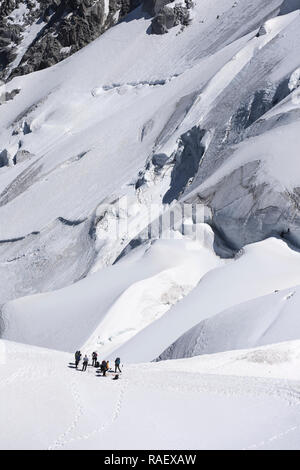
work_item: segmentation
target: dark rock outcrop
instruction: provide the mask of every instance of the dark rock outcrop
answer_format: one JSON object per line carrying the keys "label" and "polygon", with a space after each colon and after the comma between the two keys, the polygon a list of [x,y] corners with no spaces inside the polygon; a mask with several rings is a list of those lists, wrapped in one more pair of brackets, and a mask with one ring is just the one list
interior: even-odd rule
{"label": "dark rock outcrop", "polygon": [[[29,0],[6,0],[0,4],[0,80],[7,80],[17,76],[44,69],[57,63],[84,47],[122,19],[130,12],[141,4],[143,0],[40,0],[36,3]],[[190,21],[189,9],[193,6],[192,0],[185,0],[185,4],[176,4],[169,0],[145,0],[143,4],[143,10],[153,17],[151,28],[152,34],[164,34],[171,28],[180,24],[184,26],[188,25]],[[21,18],[16,21],[15,11],[24,2],[26,7]],[[22,45],[23,52],[18,49]]]}
{"label": "dark rock outcrop", "polygon": [[0,152],[0,168],[4,166],[10,166],[12,162],[12,158],[10,154],[7,150],[8,149],[5,149]]}
{"label": "dark rock outcrop", "polygon": [[16,164],[21,163],[30,159],[33,157],[33,154],[32,154],[26,150],[18,150],[18,151],[15,155],[13,159],[14,164]]}
{"label": "dark rock outcrop", "polygon": [[[12,13],[20,4],[22,0],[7,0],[0,5],[0,79],[6,79],[44,69],[57,63],[90,43],[134,9],[140,4],[142,0],[40,0],[37,5],[29,0],[22,1],[28,7],[23,16],[23,22],[15,24]],[[22,41],[22,32],[27,31],[34,24],[39,25],[38,32],[26,49],[22,57],[18,56],[18,46]]]}
{"label": "dark rock outcrop", "polygon": [[1,94],[0,95],[0,105],[6,102],[14,99],[14,98],[20,91],[19,89],[15,89],[10,92],[5,92]]}
{"label": "dark rock outcrop", "polygon": [[[151,24],[151,30],[152,34],[164,34],[168,32],[168,30],[180,24],[183,26],[187,26],[190,22],[190,15],[189,11],[193,4],[191,0],[185,0],[185,7],[181,4],[176,4],[174,5],[174,1],[164,0],[145,0],[143,9],[149,14],[154,17]],[[171,7],[170,4],[173,4]]]}
{"label": "dark rock outcrop", "polygon": [[143,10],[149,14],[150,16],[154,16],[160,12],[160,11],[163,7],[172,2],[169,0],[144,0],[143,6]]}
{"label": "dark rock outcrop", "polygon": [[175,160],[173,170],[171,176],[171,182],[170,187],[163,199],[163,202],[169,204],[176,199],[178,199],[182,193],[193,179],[198,170],[200,161],[205,151],[205,146],[202,142],[206,132],[198,127],[194,127],[189,131],[181,136],[178,147],[178,149],[174,157]]}

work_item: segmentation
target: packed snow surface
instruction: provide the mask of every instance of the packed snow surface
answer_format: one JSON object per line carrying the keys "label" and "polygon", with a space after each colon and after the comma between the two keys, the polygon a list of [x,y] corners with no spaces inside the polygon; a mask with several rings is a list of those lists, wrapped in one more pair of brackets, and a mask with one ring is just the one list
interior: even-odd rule
{"label": "packed snow surface", "polygon": [[132,365],[125,364],[119,381],[112,381],[113,374],[102,377],[90,366],[85,373],[73,368],[73,355],[1,341],[1,360],[0,402],[1,416],[0,443],[0,449],[47,449],[56,450],[91,449],[296,449],[299,445],[300,415],[299,411],[300,397],[300,347],[299,342],[271,346],[264,348],[161,363]]}
{"label": "packed snow surface", "polygon": [[182,239],[170,241],[157,241],[145,253],[141,253],[136,257],[102,270],[73,285],[61,290],[19,299],[7,304],[2,308],[2,337],[8,339],[71,352],[88,340],[92,348],[111,348],[131,337],[165,312],[192,289],[206,272],[223,263],[211,250],[196,242]]}
{"label": "packed snow surface", "polygon": [[270,344],[280,341],[298,339],[300,334],[299,313],[299,286],[276,292],[235,306],[200,323],[183,335],[160,355],[160,359],[180,358],[231,350]]}
{"label": "packed snow surface", "polygon": [[[276,239],[270,239],[246,247],[235,259],[228,262],[224,265],[210,271],[203,277],[193,291],[167,312],[164,316],[152,323],[120,348],[117,353],[125,359],[132,362],[153,360],[184,333],[202,320],[210,318],[226,309],[235,306],[235,312],[243,311],[238,305],[243,302],[269,294],[274,294],[276,290],[286,289],[300,284],[300,254],[287,246],[283,241]],[[275,342],[285,340],[290,333],[290,317],[284,315],[281,320],[285,330],[276,329],[276,333],[272,338]],[[251,346],[256,346],[251,341],[250,331],[237,314],[237,323],[232,328],[232,347],[234,343],[234,327],[239,328],[241,340],[249,334],[249,341]],[[262,327],[262,318],[258,318],[257,323],[253,323],[254,332],[258,335]],[[298,330],[299,320],[296,315],[295,322]],[[271,311],[272,318],[276,318],[276,311]],[[224,333],[221,328],[219,332],[220,336]],[[224,340],[223,338],[220,342],[220,349]],[[247,347],[249,343],[240,346]],[[227,334],[231,335],[231,331]]]}

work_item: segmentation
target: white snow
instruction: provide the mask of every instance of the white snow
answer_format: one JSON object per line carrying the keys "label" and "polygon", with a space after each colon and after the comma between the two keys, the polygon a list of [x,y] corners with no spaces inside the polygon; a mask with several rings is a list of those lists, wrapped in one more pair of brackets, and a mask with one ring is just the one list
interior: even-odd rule
{"label": "white snow", "polygon": [[280,341],[294,340],[299,338],[300,334],[299,309],[299,287],[295,287],[273,293],[235,306],[221,313],[201,322],[182,336],[169,348],[162,354],[161,359],[175,359],[238,349],[243,349],[276,343]]}
{"label": "white snow", "polygon": [[[263,165],[260,173],[257,179],[258,183],[271,182],[274,186],[278,186],[284,190],[293,190],[299,183],[297,171],[298,167],[298,151],[300,143],[300,139],[298,131],[299,123],[296,121],[271,130],[260,136],[248,139],[237,147],[231,159],[227,162],[209,178],[205,182],[201,187],[204,190],[217,182],[238,168],[249,162],[260,160]],[[286,153],[288,147],[288,166],[286,161],[283,157]],[[296,102],[295,107],[299,107],[299,102]]]}
{"label": "white snow", "polygon": [[60,52],[63,54],[68,54],[71,50],[71,46],[69,47],[65,47],[61,48]]}
{"label": "white snow", "polygon": [[164,313],[193,288],[206,272],[222,263],[214,253],[197,242],[186,240],[161,241],[154,243],[150,249],[137,259],[125,261],[112,267],[101,270],[93,275],[73,285],[58,291],[22,298],[6,304],[2,310],[2,317],[4,324],[4,331],[2,337],[12,340],[71,352],[89,339],[89,350],[97,347],[105,351],[121,344]]}
{"label": "white snow", "polygon": [[109,13],[109,0],[104,0],[104,22]]}
{"label": "white snow", "polygon": [[[179,34],[179,27],[162,36],[147,34],[150,22],[139,9],[81,51],[49,69],[17,78],[0,87],[0,97],[16,90],[20,92],[0,106],[0,154],[4,149],[13,157],[19,149],[30,152],[30,158],[11,167],[0,167],[0,241],[10,256],[1,263],[1,292],[9,289],[10,302],[1,301],[0,384],[0,449],[146,449],[298,449],[300,428],[300,315],[300,252],[275,237],[245,246],[234,259],[219,259],[214,250],[217,240],[203,219],[198,227],[203,236],[195,239],[190,218],[185,231],[177,227],[164,233],[166,239],[146,241],[113,264],[125,247],[139,235],[141,229],[149,229],[144,212],[153,201],[158,211],[150,220],[153,225],[162,210],[162,200],[171,183],[179,137],[197,125],[207,131],[202,143],[208,145],[227,125],[229,137],[232,115],[261,85],[270,91],[285,81],[291,94],[262,117],[264,131],[239,142],[235,134],[226,161],[218,150],[207,163],[206,154],[197,175],[189,180],[190,196],[202,189],[211,187],[247,162],[260,161],[260,167],[255,177],[258,184],[279,188],[283,195],[300,186],[298,166],[299,132],[299,99],[300,15],[293,0],[240,0],[196,1],[192,24]],[[99,377],[90,366],[85,374],[73,369],[73,352],[80,347],[85,355],[97,349],[100,360],[121,356],[123,371],[120,381]],[[88,244],[93,244],[94,256],[76,276],[55,268],[43,254],[43,243],[57,257],[72,258],[76,252],[75,227],[86,223],[86,232],[79,232],[81,257],[88,256]],[[14,68],[43,25],[39,22],[24,31]],[[152,164],[152,153],[165,155],[168,163],[161,172]],[[271,126],[272,119],[291,112],[295,117],[280,126]],[[112,236],[109,218],[123,223],[118,240]],[[22,22],[26,13],[24,4],[12,13],[10,21]],[[45,283],[22,286],[34,270]],[[128,198],[129,213],[116,208],[119,197]],[[169,358],[197,357],[149,363],[167,350]],[[140,171],[146,183],[138,190],[135,185]],[[54,289],[53,277],[65,287],[44,293],[46,288]],[[57,229],[63,217],[69,230]],[[25,242],[14,252],[16,238]],[[219,112],[226,117],[222,127],[218,120]],[[108,14],[109,1],[103,2]],[[32,231],[37,241],[31,243]]]}
{"label": "white snow", "polygon": [[[183,334],[202,320],[209,318],[233,306],[238,310],[238,304],[265,295],[273,293],[277,290],[289,288],[300,284],[300,254],[292,250],[282,241],[275,239],[271,239],[245,247],[244,252],[235,260],[229,262],[222,266],[212,270],[205,275],[194,290],[180,302],[172,308],[160,319],[148,326],[117,351],[116,354],[131,362],[152,360],[159,356],[165,349]],[[272,339],[283,342],[285,335],[279,331],[279,336]],[[238,329],[243,330],[242,322],[236,325]],[[289,322],[287,321],[285,330],[289,329]]]}
{"label": "white snow", "polygon": [[25,18],[28,15],[29,11],[28,7],[25,2],[21,2],[18,7],[13,10],[10,14],[7,20],[8,20],[9,23],[23,25]]}
{"label": "white snow", "polygon": [[0,449],[49,449],[53,450],[102,449],[295,449],[299,447],[300,416],[299,411],[300,346],[298,342],[261,349],[154,364],[124,365],[124,371],[119,381],[112,381],[111,373],[105,378],[97,376],[95,368],[89,367],[87,372],[83,373],[72,368],[73,356],[63,353],[0,341],[6,352],[6,363],[1,365],[0,398],[1,422],[6,424],[0,428]]}
{"label": "white snow", "polygon": [[[206,106],[202,109],[201,100],[196,105],[194,111],[185,117],[185,109],[170,134],[163,135],[165,127],[173,113],[179,99],[204,87],[223,66],[231,68],[232,59],[240,50],[262,46],[268,41],[263,37],[257,40],[252,33],[244,37],[253,24],[259,24],[259,18],[280,4],[280,0],[273,0],[266,5],[262,0],[258,0],[232,8],[232,0],[223,0],[213,7],[211,1],[206,0],[196,4],[197,19],[183,34],[176,36],[176,28],[163,37],[145,34],[151,21],[139,16],[139,10],[131,14],[132,21],[124,22],[109,30],[97,40],[70,58],[54,67],[28,76],[15,78],[6,86],[7,92],[17,88],[22,90],[14,100],[5,104],[5,112],[0,115],[0,128],[6,130],[1,134],[0,148],[6,148],[13,155],[18,149],[20,135],[12,135],[13,123],[20,120],[21,110],[30,109],[25,118],[30,124],[33,133],[22,136],[22,145],[39,159],[36,163],[39,169],[37,177],[22,194],[22,198],[15,198],[0,208],[1,219],[7,222],[0,227],[0,239],[9,239],[39,230],[59,216],[72,220],[89,215],[103,199],[129,182],[144,165],[158,137],[166,143],[160,152],[173,147],[179,135],[197,123]],[[140,134],[143,127],[151,118],[154,123],[151,133],[141,143]],[[64,164],[83,152],[88,152],[86,158],[65,168]],[[4,170],[0,170],[0,189],[4,190],[8,185]],[[222,44],[216,42],[215,29],[217,24],[220,29]],[[244,53],[240,51],[241,59],[233,69],[237,73],[242,66]],[[10,173],[10,182],[14,181],[19,170],[16,166]],[[114,88],[114,83],[126,86],[121,94]],[[231,15],[222,15],[222,20],[216,20],[217,13],[225,13],[229,8]],[[95,98],[92,91],[101,89],[108,90]],[[165,86],[146,86],[157,81],[165,81]],[[205,12],[206,21],[199,26],[198,19],[203,17]],[[204,92],[203,103],[208,101]],[[298,25],[297,17],[294,22]]]}

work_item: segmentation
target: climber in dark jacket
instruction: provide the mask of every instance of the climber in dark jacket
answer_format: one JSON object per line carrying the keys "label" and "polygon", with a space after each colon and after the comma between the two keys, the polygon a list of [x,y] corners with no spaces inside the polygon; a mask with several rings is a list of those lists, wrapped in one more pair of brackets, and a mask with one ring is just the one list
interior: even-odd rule
{"label": "climber in dark jacket", "polygon": [[121,362],[119,357],[115,359],[115,374],[118,370],[121,374],[120,363]]}
{"label": "climber in dark jacket", "polygon": [[98,354],[97,356],[97,352],[94,351],[92,354],[92,366],[95,367],[96,367],[97,360]]}
{"label": "climber in dark jacket", "polygon": [[81,353],[80,351],[76,351],[75,356],[75,362],[76,370],[78,366],[81,359]]}
{"label": "climber in dark jacket", "polygon": [[108,366],[107,361],[103,360],[101,364],[101,371],[103,374],[103,376],[106,376],[106,373],[108,369]]}

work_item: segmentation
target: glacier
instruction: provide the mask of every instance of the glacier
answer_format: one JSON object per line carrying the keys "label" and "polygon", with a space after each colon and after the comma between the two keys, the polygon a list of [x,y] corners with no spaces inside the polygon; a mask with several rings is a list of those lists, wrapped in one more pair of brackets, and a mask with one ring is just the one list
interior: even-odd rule
{"label": "glacier", "polygon": [[[299,449],[299,387],[300,183],[298,167],[300,104],[300,0],[198,0],[172,3],[164,0],[72,2],[0,0],[0,284],[0,407],[5,425],[0,430],[0,448],[45,449],[114,449],[117,441],[122,449],[138,448],[173,449]],[[99,377],[91,366],[85,375],[73,369],[73,352],[78,349],[90,356],[96,349],[101,360],[121,357],[123,372],[118,382]],[[101,413],[101,399],[108,405]]]}

